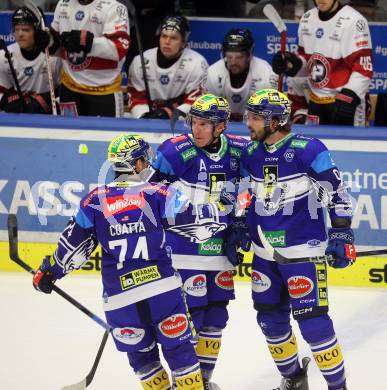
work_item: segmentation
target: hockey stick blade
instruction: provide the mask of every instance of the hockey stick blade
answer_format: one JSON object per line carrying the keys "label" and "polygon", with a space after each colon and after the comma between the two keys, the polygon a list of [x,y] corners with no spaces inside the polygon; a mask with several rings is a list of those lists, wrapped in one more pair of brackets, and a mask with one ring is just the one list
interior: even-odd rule
{"label": "hockey stick blade", "polygon": [[104,334],[93,365],[90,371],[85,378],[81,381],[75,384],[66,386],[61,389],[62,390],[82,390],[86,389],[93,379],[104,349],[107,341],[108,340],[109,332],[106,330]]}
{"label": "hockey stick blade", "polygon": [[263,8],[263,12],[266,17],[272,22],[278,31],[278,32],[282,33],[282,32],[287,30],[287,28],[285,24],[280,16],[274,7],[270,4],[266,4]]}
{"label": "hockey stick blade", "polygon": [[[269,254],[277,263],[282,264],[307,263],[306,262],[318,263],[322,263],[328,261],[334,260],[332,256],[328,255],[308,257],[298,258],[288,258],[279,253],[268,241],[262,230],[261,226],[258,224],[258,234],[260,238],[262,244],[265,249]],[[383,255],[387,254],[387,248],[383,248],[385,249],[374,250],[360,251],[356,252],[356,257],[361,257],[372,256]]]}

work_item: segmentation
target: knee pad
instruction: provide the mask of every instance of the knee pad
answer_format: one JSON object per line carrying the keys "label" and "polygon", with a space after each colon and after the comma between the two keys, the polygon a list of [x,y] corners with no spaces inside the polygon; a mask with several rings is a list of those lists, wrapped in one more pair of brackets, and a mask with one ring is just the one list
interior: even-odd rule
{"label": "knee pad", "polygon": [[163,355],[168,364],[171,371],[178,370],[184,367],[190,367],[196,364],[198,364],[198,360],[195,351],[194,347],[190,341],[181,344],[174,348],[167,348],[164,346],[162,346]]}
{"label": "knee pad", "polygon": [[212,327],[220,329],[224,329],[226,326],[229,317],[228,313],[227,306],[229,302],[228,300],[224,301],[213,301],[208,303],[207,309],[204,315],[203,327]]}
{"label": "knee pad", "polygon": [[257,310],[257,322],[265,336],[270,337],[278,337],[287,334],[291,331],[290,320],[290,309],[286,304],[286,306],[279,304],[266,304],[254,301],[254,309]]}
{"label": "knee pad", "polygon": [[335,334],[333,327],[333,324],[328,314],[327,314],[316,317],[299,319],[298,322],[301,333],[303,337],[308,344],[314,344],[322,342],[320,341],[331,339]]}
{"label": "knee pad", "polygon": [[152,363],[156,362],[160,362],[159,350],[156,343],[154,341],[149,347],[138,351],[132,352],[128,352],[127,354],[130,366],[132,367],[135,372],[142,371],[143,367],[147,366]]}

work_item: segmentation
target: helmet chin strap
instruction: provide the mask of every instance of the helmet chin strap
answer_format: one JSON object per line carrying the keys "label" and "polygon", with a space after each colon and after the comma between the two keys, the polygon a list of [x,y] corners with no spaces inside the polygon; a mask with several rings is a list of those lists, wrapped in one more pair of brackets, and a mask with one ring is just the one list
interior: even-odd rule
{"label": "helmet chin strap", "polygon": [[267,124],[265,120],[264,133],[262,140],[261,141],[263,142],[270,136],[274,134],[278,131],[279,131],[280,127],[278,125],[276,129],[272,130],[270,125],[272,121],[272,119],[270,119],[270,123],[269,121]]}

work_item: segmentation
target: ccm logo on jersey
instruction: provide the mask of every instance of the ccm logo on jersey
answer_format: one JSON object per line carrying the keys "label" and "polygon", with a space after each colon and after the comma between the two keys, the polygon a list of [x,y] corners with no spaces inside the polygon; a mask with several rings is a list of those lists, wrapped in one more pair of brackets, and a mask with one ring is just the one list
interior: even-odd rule
{"label": "ccm logo on jersey", "polygon": [[167,318],[160,323],[159,323],[158,327],[161,333],[165,336],[169,338],[176,338],[184,334],[188,328],[188,322],[186,314],[177,314]]}
{"label": "ccm logo on jersey", "polygon": [[220,272],[216,275],[215,280],[216,285],[222,289],[227,290],[233,290],[234,288],[233,274],[232,271],[222,271],[224,272]]}
{"label": "ccm logo on jersey", "polygon": [[301,298],[307,295],[312,291],[314,287],[314,283],[313,282],[310,278],[303,276],[294,276],[288,279],[288,290],[291,297],[296,299]]}
{"label": "ccm logo on jersey", "polygon": [[130,345],[134,345],[138,343],[144,338],[145,334],[145,330],[131,327],[126,327],[128,328],[114,328],[113,331],[113,336],[119,341],[125,344]]}
{"label": "ccm logo on jersey", "polygon": [[145,204],[145,201],[143,197],[139,195],[123,196],[119,195],[121,196],[117,196],[103,199],[103,208],[104,216],[106,217],[110,216],[130,210],[143,208]]}

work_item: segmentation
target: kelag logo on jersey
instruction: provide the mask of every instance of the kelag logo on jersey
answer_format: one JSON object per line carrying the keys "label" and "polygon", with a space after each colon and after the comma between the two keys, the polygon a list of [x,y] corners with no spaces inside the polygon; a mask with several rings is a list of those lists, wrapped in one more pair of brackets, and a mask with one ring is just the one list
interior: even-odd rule
{"label": "kelag logo on jersey", "polygon": [[83,19],[85,15],[86,14],[82,11],[78,11],[75,15],[75,19],[78,21],[84,20]]}
{"label": "kelag logo on jersey", "polygon": [[222,252],[223,240],[221,239],[211,239],[199,245],[199,249],[198,251],[200,255],[220,255]]}
{"label": "kelag logo on jersey", "polygon": [[25,75],[30,77],[31,76],[32,76],[34,72],[33,67],[29,67],[31,66],[24,68],[24,73]]}
{"label": "kelag logo on jersey", "polygon": [[144,198],[140,195],[134,195],[128,196],[124,195],[120,196],[111,197],[103,199],[103,212],[105,217],[108,217],[120,213],[138,208],[140,209],[144,207],[145,203]]}

